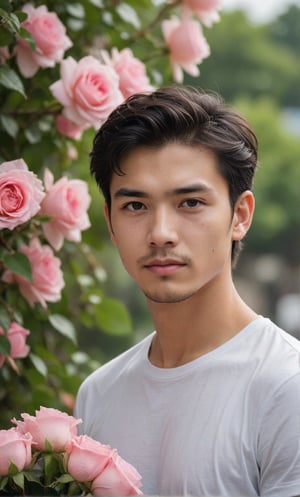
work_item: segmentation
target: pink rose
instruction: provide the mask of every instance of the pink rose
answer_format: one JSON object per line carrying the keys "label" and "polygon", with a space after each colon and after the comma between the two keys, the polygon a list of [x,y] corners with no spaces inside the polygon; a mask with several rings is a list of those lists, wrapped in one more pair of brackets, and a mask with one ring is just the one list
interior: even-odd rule
{"label": "pink rose", "polygon": [[31,264],[32,270],[32,282],[25,278],[8,270],[5,270],[2,277],[3,281],[10,283],[16,282],[22,295],[33,308],[34,303],[39,302],[45,309],[47,306],[46,302],[55,302],[61,299],[61,291],[64,286],[64,282],[62,273],[60,269],[61,262],[58,258],[54,256],[52,249],[48,246],[42,246],[37,238],[32,238],[28,246],[22,245],[19,250],[27,256]]}
{"label": "pink rose", "polygon": [[220,18],[218,11],[221,7],[223,0],[182,0],[183,4],[195,12],[195,13],[203,24],[208,27],[211,27],[214,22],[219,22]]}
{"label": "pink rose", "polygon": [[[29,352],[30,348],[26,343],[26,337],[30,334],[29,330],[25,329],[16,322],[12,322],[8,331],[7,336],[11,346],[10,356],[12,359],[23,358],[27,356]],[[0,367],[4,363],[5,356],[0,354]],[[4,329],[0,328],[0,335],[5,335]]]}
{"label": "pink rose", "polygon": [[0,46],[0,66],[5,64],[5,63],[10,57],[9,51],[7,47]]}
{"label": "pink rose", "polygon": [[191,20],[189,17],[188,11],[186,10],[181,22],[177,16],[172,16],[171,19],[163,21],[162,26],[163,33],[166,43],[169,49],[174,80],[179,83],[182,83],[183,79],[183,69],[188,73],[195,77],[199,75],[199,70],[197,66],[205,58],[209,56],[210,50],[206,40],[204,36],[199,22]]}
{"label": "pink rose", "polygon": [[24,223],[33,217],[40,209],[40,204],[45,195],[43,189],[42,183],[33,172],[29,171],[27,166],[23,159],[18,159],[7,162],[3,162],[0,166],[0,229],[5,228],[12,230],[17,226]]}
{"label": "pink rose", "polygon": [[65,413],[53,408],[40,407],[40,410],[35,412],[36,416],[32,416],[26,413],[21,414],[23,421],[12,420],[13,423],[17,425],[17,429],[22,433],[26,433],[29,432],[31,434],[33,443],[36,449],[42,451],[46,450],[46,441],[50,444],[53,452],[60,452],[64,451],[67,444],[72,438],[77,435],[77,425],[82,421]]}
{"label": "pink rose", "polygon": [[69,160],[73,161],[78,159],[78,151],[76,147],[69,143],[68,142],[67,147],[66,154]]}
{"label": "pink rose", "polygon": [[139,495],[143,495],[140,489],[141,485],[141,476],[133,466],[121,458],[115,450],[108,464],[100,474],[93,480],[91,489],[94,496],[99,496],[103,495],[108,496],[116,496]]}
{"label": "pink rose", "polygon": [[17,63],[21,74],[25,77],[32,77],[37,71],[39,67],[45,68],[54,66],[63,59],[65,51],[73,45],[66,33],[65,27],[54,12],[49,12],[45,4],[35,8],[28,3],[22,9],[28,16],[26,20],[20,25],[31,33],[36,45],[35,49],[32,49],[28,42],[20,38],[17,41],[16,51]]}
{"label": "pink rose", "polygon": [[8,475],[11,462],[17,466],[20,472],[31,463],[32,456],[31,451],[32,436],[28,433],[21,434],[17,428],[11,428],[7,430],[0,430],[0,476],[4,476]]}
{"label": "pink rose", "polygon": [[66,451],[67,455],[66,460],[67,470],[74,479],[81,482],[86,482],[94,480],[97,475],[102,472],[104,468],[107,464],[110,458],[112,451],[110,447],[99,442],[85,435],[75,437],[67,444]]}
{"label": "pink rose", "polygon": [[41,207],[41,213],[50,217],[50,221],[42,224],[42,226],[45,237],[56,250],[60,249],[63,243],[64,238],[74,242],[79,242],[81,239],[81,231],[87,229],[90,225],[90,223],[87,211],[91,201],[91,198],[88,192],[88,188],[87,183],[81,180],[69,180],[64,176],[55,183],[52,173],[47,168],[44,178],[45,187],[47,192]]}
{"label": "pink rose", "polygon": [[100,63],[97,59],[92,56],[85,56],[77,63],[71,56],[61,62],[61,79],[57,81],[50,86],[50,90],[54,96],[64,107],[63,113],[65,117],[81,128],[87,129],[92,126],[98,128],[116,106],[122,102],[123,98],[119,88],[119,80],[118,76],[112,67]]}
{"label": "pink rose", "polygon": [[55,117],[55,124],[58,131],[63,135],[78,141],[79,140],[81,139],[83,131],[85,131],[79,126],[78,126],[65,117],[63,114],[61,114]]}
{"label": "pink rose", "polygon": [[102,51],[102,55],[105,63],[112,66],[118,75],[119,77],[119,86],[121,91],[125,98],[130,96],[135,93],[147,91],[153,91],[154,87],[150,85],[149,79],[146,73],[146,69],[145,64],[135,57],[129,48],[124,48],[119,52],[117,48],[113,48],[111,52],[111,59],[107,51]]}

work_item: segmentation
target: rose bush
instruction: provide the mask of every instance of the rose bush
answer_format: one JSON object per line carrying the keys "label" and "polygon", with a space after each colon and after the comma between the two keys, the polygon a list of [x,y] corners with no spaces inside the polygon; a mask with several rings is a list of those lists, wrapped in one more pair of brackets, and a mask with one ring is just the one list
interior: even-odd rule
{"label": "rose bush", "polygon": [[40,205],[45,195],[43,186],[41,180],[37,178],[35,174],[28,170],[28,166],[23,159],[11,160],[13,161],[3,162],[0,166],[0,229],[5,228],[12,230],[17,226],[24,223],[36,215],[40,209]]}
{"label": "rose bush", "polygon": [[[29,354],[30,348],[26,343],[26,339],[30,333],[30,331],[24,328],[17,322],[12,322],[9,329],[7,333],[7,339],[10,345],[10,350],[8,355],[0,354],[0,367],[2,366],[6,358],[11,359],[25,358]],[[6,334],[2,327],[0,330],[0,335],[5,336]]]}
{"label": "rose bush", "polygon": [[17,428],[11,428],[7,430],[0,430],[0,476],[6,476],[9,472],[11,464],[13,464],[17,467],[18,471],[21,471],[31,463],[32,457],[31,449],[32,437],[29,433],[22,434]]}
{"label": "rose bush", "polygon": [[82,421],[58,410],[44,407],[40,407],[33,417],[27,413],[22,414],[23,421],[11,420],[18,426],[5,430],[0,430],[0,494],[11,495],[30,495],[33,489],[41,495],[90,495],[91,491],[96,495],[142,495],[141,486],[141,477],[134,467],[120,457],[117,451],[87,436],[77,436],[77,425]]}
{"label": "rose bush", "polygon": [[215,22],[219,22],[220,18],[218,11],[219,11],[222,5],[222,0],[183,0],[183,3],[193,11],[196,13],[200,20],[205,26],[209,27]]}
{"label": "rose bush", "polygon": [[24,28],[31,34],[35,43],[34,49],[25,39],[17,38],[17,44],[15,50],[17,63],[20,71],[23,76],[28,78],[34,76],[39,68],[53,67],[63,59],[65,51],[73,45],[70,39],[66,34],[66,29],[56,14],[57,13],[49,12],[46,6],[42,5],[36,8],[28,3],[22,9],[27,15],[26,20],[20,25]]}
{"label": "rose bush", "polygon": [[0,47],[0,65],[6,64],[5,63],[10,57],[10,55],[7,47]]}
{"label": "rose bush", "polygon": [[44,222],[42,226],[45,237],[55,250],[59,250],[62,246],[65,238],[71,241],[77,242],[81,241],[81,231],[90,227],[90,222],[87,211],[91,201],[86,182],[76,179],[69,180],[64,176],[54,184],[53,174],[47,169],[44,176],[44,182],[46,191],[46,195],[41,206],[41,214],[51,217],[48,222]]}
{"label": "rose bush", "polygon": [[190,19],[190,13],[186,10],[182,19],[180,20],[177,16],[173,16],[169,19],[162,22],[162,28],[166,42],[170,51],[171,62],[173,70],[174,80],[180,83],[183,81],[183,69],[192,76],[199,76],[199,70],[198,66],[202,60],[209,56],[210,50],[199,23]]}
{"label": "rose bush", "polygon": [[4,271],[2,278],[3,281],[10,284],[16,282],[22,295],[32,308],[37,301],[45,308],[47,307],[47,302],[55,302],[61,299],[61,292],[64,286],[63,274],[60,268],[61,262],[59,258],[55,257],[52,250],[48,245],[42,246],[38,238],[31,238],[29,245],[21,245],[19,251],[26,255],[31,265],[32,273],[32,281],[8,269]]}
{"label": "rose bush", "polygon": [[55,121],[55,125],[59,133],[60,133],[65,136],[73,139],[77,141],[81,139],[84,129],[77,125],[72,122],[68,119],[62,114],[60,114],[56,116]]}
{"label": "rose bush", "polygon": [[[134,92],[147,91],[162,84],[172,84],[174,78],[185,81],[183,71],[198,75],[198,65],[208,52],[201,29],[203,13],[216,13],[221,3],[214,0],[178,0],[155,3],[151,0],[118,2],[80,0],[74,3],[69,0],[63,2],[35,0],[29,3],[17,0],[1,5],[0,42],[0,328],[0,401],[7,408],[0,410],[0,421],[5,427],[13,416],[17,405],[23,412],[35,409],[42,404],[72,410],[75,395],[83,378],[115,352],[132,343],[130,316],[125,306],[118,301],[107,297],[104,283],[107,274],[102,265],[102,250],[105,244],[104,224],[99,215],[103,208],[97,191],[96,203],[90,202],[96,187],[90,180],[88,158],[94,133],[113,108]],[[164,35],[160,27],[163,20],[170,23]],[[122,335],[122,340],[116,341],[114,335]],[[191,30],[192,37],[185,33],[184,29]],[[177,16],[176,27],[172,15]]]}
{"label": "rose bush", "polygon": [[93,56],[87,56],[76,62],[71,56],[61,62],[61,79],[53,83],[50,87],[50,89],[55,98],[64,106],[63,113],[65,117],[75,124],[84,128],[88,128],[92,126],[96,128],[104,121],[115,107],[122,102],[123,98],[119,88],[119,80],[118,76],[112,67],[103,64]]}
{"label": "rose bush", "polygon": [[102,51],[102,56],[105,63],[112,66],[119,77],[119,87],[123,97],[127,98],[136,93],[143,91],[150,91],[154,89],[150,82],[146,72],[146,67],[144,63],[134,56],[132,50],[127,47],[120,51],[115,47],[113,46],[110,57],[107,51]]}

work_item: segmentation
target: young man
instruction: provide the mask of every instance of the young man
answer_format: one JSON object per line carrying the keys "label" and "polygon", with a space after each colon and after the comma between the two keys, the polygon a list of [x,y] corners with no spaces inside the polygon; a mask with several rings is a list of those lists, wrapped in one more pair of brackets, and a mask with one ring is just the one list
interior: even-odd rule
{"label": "young man", "polygon": [[291,497],[300,494],[300,343],[266,318],[257,315],[239,296],[232,280],[232,271],[241,243],[251,224],[254,208],[252,182],[257,163],[257,141],[247,122],[215,96],[184,88],[168,87],[149,94],[136,94],[115,110],[97,133],[91,157],[91,170],[105,197],[105,215],[113,243],[117,246],[125,268],[145,294],[156,330],[132,348],[94,372],[82,385],[77,398],[76,415],[83,419],[83,432],[118,449],[121,456],[134,465],[143,477],[143,491],[146,495],[243,496]]}

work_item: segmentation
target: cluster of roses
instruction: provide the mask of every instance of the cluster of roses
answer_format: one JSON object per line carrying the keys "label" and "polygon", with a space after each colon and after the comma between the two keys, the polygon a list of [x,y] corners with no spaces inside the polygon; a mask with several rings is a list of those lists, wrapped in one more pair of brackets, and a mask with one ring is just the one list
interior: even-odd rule
{"label": "cluster of roses", "polygon": [[[62,261],[53,253],[62,247],[64,239],[76,242],[81,241],[81,231],[87,229],[90,225],[87,211],[91,200],[86,182],[76,179],[69,179],[65,176],[55,182],[52,174],[47,168],[44,175],[44,184],[28,167],[22,158],[0,164],[0,219],[1,241],[3,252],[13,256],[16,251],[25,255],[30,263],[32,276],[31,280],[5,266],[5,256],[2,265],[1,280],[7,284],[17,284],[20,292],[26,301],[33,307],[36,302],[40,303],[42,307],[47,308],[47,302],[55,302],[61,299],[61,292],[64,286],[63,274],[60,268]],[[25,357],[29,353],[29,349],[25,342],[29,331],[13,320],[7,334],[7,338],[10,343],[10,354],[8,358],[13,366],[13,359]],[[30,232],[29,244],[24,243],[16,247],[11,241],[15,239],[11,235],[16,228],[21,235],[23,229]],[[0,367],[2,366],[6,356],[0,353]],[[49,244],[42,244],[39,237],[43,236]],[[33,222],[34,226],[28,230],[28,223]],[[0,327],[0,335],[5,335],[4,330]]]}
{"label": "cluster of roses", "polygon": [[[47,303],[59,301],[64,283],[60,259],[52,252],[61,249],[64,238],[77,243],[81,238],[81,231],[90,227],[87,211],[90,201],[86,183],[77,179],[69,180],[64,176],[55,183],[51,171],[45,170],[44,185],[27,166],[21,158],[0,164],[0,230],[14,230],[15,239],[14,246],[5,231],[1,235],[1,247],[9,254],[20,253],[28,258],[31,268],[31,278],[25,277],[22,273],[14,271],[6,264],[7,258],[0,258],[0,278],[6,285],[17,284],[20,292],[32,307],[37,301],[46,309]],[[28,17],[20,24],[32,37],[34,45],[20,36],[16,36],[16,43],[10,54],[8,47],[0,47],[0,64],[4,64],[9,57],[14,56],[21,74],[26,78],[34,76],[38,69],[52,67],[59,63],[61,79],[50,85],[50,91],[62,106],[62,112],[55,117],[56,127],[61,134],[79,141],[83,131],[91,127],[98,128],[115,106],[132,94],[152,88],[146,73],[145,65],[135,57],[129,48],[122,49],[112,48],[111,53],[102,50],[99,60],[90,54],[77,62],[71,55],[64,60],[65,52],[73,45],[66,33],[66,29],[55,12],[49,12],[45,4],[37,7],[27,3],[22,10]],[[217,21],[221,0],[171,0],[170,5],[180,5],[182,18],[174,16],[162,22],[162,30],[170,55],[175,80],[183,81],[183,69],[194,76],[198,74],[198,65],[209,53],[209,48],[202,32],[201,23],[208,26]],[[29,332],[13,319],[6,333],[0,326],[0,335],[5,335],[9,344],[9,354],[0,354],[0,368],[6,359],[14,366],[14,359],[26,357],[29,350],[26,341]],[[48,244],[41,244],[41,233]],[[199,17],[200,21],[192,19],[194,13]],[[34,218],[33,223],[26,224]]]}
{"label": "cluster of roses", "polygon": [[[85,56],[77,62],[72,56],[63,59],[66,50],[73,45],[66,33],[66,29],[55,13],[49,12],[45,4],[36,8],[27,3],[22,9],[27,15],[27,19],[21,24],[31,35],[35,43],[35,49],[24,38],[18,38],[14,52],[20,72],[26,78],[32,77],[39,68],[51,67],[60,62],[60,79],[50,86],[50,90],[55,98],[63,105],[62,113],[56,116],[56,127],[60,133],[76,140],[80,139],[84,130],[93,127],[98,128],[112,110],[126,98],[137,92],[152,89],[144,63],[134,56],[130,48],[125,48],[120,51],[114,47],[110,53],[102,49],[99,59],[91,55]],[[203,34],[201,23],[208,26],[219,19],[218,11],[223,0],[181,0],[182,14],[181,18],[175,15],[162,22],[162,33],[169,51],[174,80],[179,83],[183,81],[183,70],[195,77],[199,74],[198,64],[210,54],[209,46]],[[1,49],[0,59],[4,60],[10,55],[5,47]],[[197,15],[200,21],[194,19],[193,14]],[[178,0],[170,3],[178,4]]]}
{"label": "cluster of roses", "polygon": [[31,484],[40,486],[40,495],[48,495],[47,488],[57,491],[58,495],[70,495],[77,488],[77,495],[83,495],[92,494],[96,496],[106,495],[111,496],[142,495],[141,489],[141,477],[135,468],[121,457],[116,450],[85,435],[77,436],[77,425],[82,421],[56,409],[43,407],[32,416],[26,413],[22,414],[23,421],[11,420],[15,426],[6,430],[0,430],[0,495],[2,490],[7,495],[30,495]]}

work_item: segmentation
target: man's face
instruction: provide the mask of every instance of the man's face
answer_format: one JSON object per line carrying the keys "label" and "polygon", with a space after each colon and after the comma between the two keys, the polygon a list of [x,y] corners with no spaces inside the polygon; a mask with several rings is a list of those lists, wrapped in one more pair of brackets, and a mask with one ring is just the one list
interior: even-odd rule
{"label": "man's face", "polygon": [[233,239],[242,239],[251,221],[244,220],[249,214],[249,205],[250,192],[241,196],[233,214],[230,205],[227,183],[218,171],[215,154],[207,149],[171,143],[159,148],[140,147],[132,152],[122,161],[121,166],[125,174],[121,176],[114,174],[111,185],[111,209],[110,216],[106,207],[105,213],[113,242],[117,247],[125,268],[151,302],[170,303],[182,301],[195,295],[225,278],[231,278],[231,244]]}

